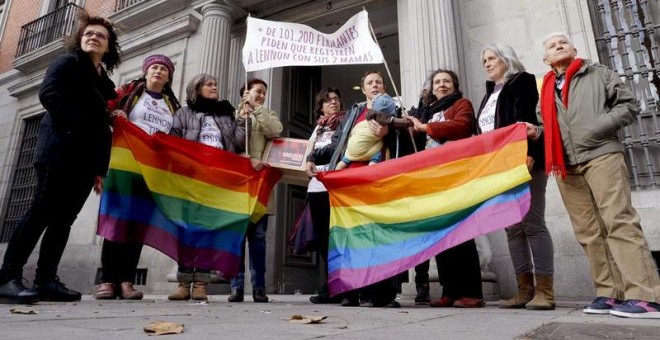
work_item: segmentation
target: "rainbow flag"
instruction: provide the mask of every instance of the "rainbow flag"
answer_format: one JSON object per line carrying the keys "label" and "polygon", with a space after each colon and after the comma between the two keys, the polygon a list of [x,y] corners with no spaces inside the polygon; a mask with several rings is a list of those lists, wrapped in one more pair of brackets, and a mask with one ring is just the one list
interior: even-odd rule
{"label": "rainbow flag", "polygon": [[98,234],[109,240],[120,242],[137,242],[149,245],[159,250],[185,266],[219,270],[227,277],[236,276],[240,263],[240,250],[245,236],[249,221],[256,221],[263,216],[266,210],[269,194],[281,175],[279,169],[267,168],[258,172],[253,170],[247,158],[198,143],[160,133],[150,136],[133,124],[119,118],[115,123],[109,174],[105,180],[99,213]]}
{"label": "rainbow flag", "polygon": [[407,270],[445,250],[474,238],[520,222],[529,209],[530,197],[528,182],[531,178],[526,167],[527,136],[524,124],[517,124],[478,136],[448,143],[443,146],[372,166],[324,173],[317,176],[329,191],[331,209],[328,266],[328,283],[332,295],[366,286],[388,278]]}

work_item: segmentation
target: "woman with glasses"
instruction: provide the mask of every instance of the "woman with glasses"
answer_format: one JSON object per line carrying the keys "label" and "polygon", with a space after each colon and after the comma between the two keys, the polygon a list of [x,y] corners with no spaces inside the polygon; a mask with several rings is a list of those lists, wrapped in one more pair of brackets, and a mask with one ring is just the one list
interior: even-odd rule
{"label": "woman with glasses", "polygon": [[[233,153],[239,154],[245,151],[245,118],[236,119],[234,115],[234,107],[226,100],[219,100],[217,79],[213,76],[208,74],[198,74],[186,86],[187,106],[181,108],[176,112],[173,126],[169,134]],[[193,268],[179,264],[177,272],[178,285],[176,290],[168,296],[168,300],[207,300],[207,286],[211,271],[203,268]]]}
{"label": "woman with glasses", "polygon": [[[316,173],[329,170],[328,164],[322,165],[313,165],[314,173],[308,173],[311,179],[308,185],[307,198],[319,255],[324,264],[325,270],[322,274],[324,283],[317,295],[310,297],[310,301],[315,304],[328,303],[339,303],[341,299],[330,297],[327,282],[327,265],[329,234],[330,204],[328,192],[322,183],[312,176]],[[317,124],[310,138],[313,142],[313,154],[320,159],[329,159],[331,154],[322,155],[330,151],[326,148],[332,142],[331,137],[338,129],[344,114],[339,88],[328,87],[321,90],[316,96],[315,105],[315,113],[318,117]]]}
{"label": "woman with glasses", "polygon": [[[7,247],[0,275],[0,303],[31,303],[39,300],[56,301],[79,301],[82,294],[65,286],[57,276],[58,266],[67,243],[71,227],[92,189],[98,194],[102,191],[102,179],[108,168],[111,143],[110,117],[107,107],[107,101],[116,97],[113,83],[108,76],[120,63],[120,51],[115,30],[112,23],[102,17],[91,17],[85,12],[81,12],[78,28],[66,41],[67,53],[56,58],[50,65],[44,77],[39,94],[40,101],[47,112],[41,121],[38,135],[35,165],[37,176],[37,185],[35,195],[28,212],[17,226]],[[33,289],[27,289],[22,282],[23,268],[43,233]]]}

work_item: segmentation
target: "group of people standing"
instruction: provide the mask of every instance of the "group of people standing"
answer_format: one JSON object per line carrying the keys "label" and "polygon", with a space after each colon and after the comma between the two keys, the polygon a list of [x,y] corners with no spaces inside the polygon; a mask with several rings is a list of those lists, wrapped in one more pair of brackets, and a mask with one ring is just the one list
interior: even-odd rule
{"label": "group of people standing", "polygon": [[[577,238],[587,254],[597,297],[583,312],[631,317],[660,317],[660,281],[631,199],[627,171],[617,131],[634,120],[637,110],[635,98],[612,70],[576,57],[577,51],[566,35],[557,32],[543,41],[544,61],[551,69],[544,79],[540,100],[534,76],[526,72],[511,46],[487,45],[480,54],[487,80],[484,98],[477,111],[461,93],[458,75],[453,70],[440,69],[430,73],[418,108],[399,115],[394,100],[387,95],[383,75],[376,71],[366,71],[360,82],[365,99],[344,111],[339,88],[324,87],[314,99],[318,122],[310,138],[314,147],[307,159],[308,200],[321,258],[327,270],[330,206],[327,190],[314,176],[320,172],[369,165],[491,131],[515,123],[526,123],[528,139],[527,165],[531,176],[531,207],[522,222],[505,229],[518,287],[514,297],[500,302],[500,308],[554,309],[554,254],[552,240],[545,223],[545,191],[549,173],[554,173]],[[38,180],[35,198],[9,243],[0,272],[0,303],[32,303],[40,300],[77,301],[81,294],[64,286],[56,274],[73,223],[91,189],[100,194],[109,162],[113,120],[126,119],[149,134],[165,133],[238,154],[248,151],[253,168],[258,171],[268,165],[260,161],[268,140],[279,136],[284,128],[277,114],[264,106],[268,86],[262,79],[248,80],[237,108],[218,96],[218,80],[209,74],[196,75],[186,87],[186,106],[182,107],[171,88],[175,66],[165,55],[150,55],[143,61],[143,76],[116,89],[108,76],[121,62],[116,30],[108,20],[83,14],[78,31],[67,41],[68,53],[52,61],[38,95],[47,112],[41,123],[35,164]],[[479,259],[474,239],[436,255],[442,294],[437,300],[429,297],[429,261],[416,266],[417,303],[440,307],[478,308],[484,306]],[[102,248],[102,281],[95,295],[97,299],[143,299],[133,282],[142,247],[138,236],[135,243],[120,243],[105,239]],[[398,307],[394,277],[340,296],[331,296],[326,282],[310,301],[314,303],[339,303],[343,306]],[[265,289],[265,237],[269,214],[249,226],[247,235],[254,302],[269,302]],[[172,300],[205,300],[210,270],[178,265],[178,287],[168,298]],[[23,266],[43,233],[34,287],[29,290],[22,281]],[[231,283],[231,303],[244,301],[244,263]],[[369,152],[356,152],[359,145]],[[272,198],[267,212],[272,213]]]}
{"label": "group of people standing", "polygon": [[[452,70],[440,69],[431,73],[422,91],[419,107],[402,115],[410,124],[381,123],[376,118],[368,121],[370,134],[384,142],[382,159],[405,155],[412,149],[405,146],[406,134],[400,132],[409,128],[414,132],[413,140],[417,150],[439,147],[447,143],[517,123],[525,123],[528,137],[527,167],[530,173],[531,208],[522,221],[505,229],[518,288],[513,298],[500,301],[499,308],[525,308],[531,310],[555,310],[554,275],[554,247],[545,220],[546,187],[549,174],[554,174],[576,236],[588,257],[597,298],[583,309],[584,313],[641,318],[660,318],[660,279],[639,222],[639,216],[632,206],[628,175],[617,130],[632,123],[638,111],[633,94],[614,72],[601,65],[577,58],[577,50],[564,33],[553,33],[543,41],[544,61],[551,69],[544,78],[541,97],[538,92],[535,77],[527,72],[511,47],[491,43],[482,50],[481,61],[487,78],[485,94],[477,112],[460,91],[458,75]],[[316,97],[318,125],[312,134],[314,149],[307,159],[307,173],[311,178],[319,172],[333,169],[358,124],[369,117],[368,113],[379,100],[393,100],[387,96],[382,74],[369,70],[360,82],[366,100],[343,113],[339,89],[325,88]],[[429,261],[416,266],[417,303],[438,307],[476,308],[484,306],[479,259],[475,242],[471,240],[436,255],[442,295],[433,301],[429,296]],[[393,294],[395,285],[392,278],[336,297],[329,294],[326,283],[310,301],[314,303],[339,303],[343,306],[381,306],[398,307]],[[328,193],[313,177],[308,189],[309,205],[322,259],[327,266],[329,211]],[[349,162],[346,167],[372,165],[372,158]]]}
{"label": "group of people standing", "polygon": [[[171,87],[175,66],[167,56],[156,54],[146,57],[142,66],[142,76],[117,88],[107,75],[120,64],[120,51],[114,25],[102,17],[91,17],[83,11],[78,29],[67,41],[68,53],[55,59],[46,72],[39,96],[47,112],[42,120],[38,136],[36,166],[38,179],[35,197],[28,212],[19,224],[9,243],[0,273],[0,303],[33,303],[39,301],[79,301],[82,294],[65,286],[57,277],[57,268],[65,248],[72,225],[92,189],[99,195],[103,189],[103,178],[109,169],[113,120],[126,119],[149,134],[165,133],[234,153],[243,155],[247,150],[253,168],[258,171],[267,166],[261,160],[268,139],[279,137],[283,127],[277,114],[263,105],[267,94],[267,84],[261,79],[250,79],[241,90],[242,96],[237,110],[226,100],[219,100],[217,78],[207,74],[196,75],[186,87],[186,106],[182,107]],[[143,243],[136,227],[135,235],[127,237],[135,242],[119,243],[106,238],[103,242],[101,260],[102,265],[101,282],[95,294],[96,299],[142,299],[144,294],[133,287]],[[269,302],[265,290],[265,235],[268,219],[268,213],[262,219],[249,225],[247,233],[254,302]],[[167,297],[171,300],[207,300],[206,286],[211,276],[208,268],[191,268],[179,265],[177,274],[178,288]],[[43,233],[34,287],[29,289],[23,283],[23,266]],[[235,302],[243,301],[244,269],[242,265],[238,276],[231,281],[232,293],[229,300]],[[242,259],[245,255],[245,241],[242,247]]]}

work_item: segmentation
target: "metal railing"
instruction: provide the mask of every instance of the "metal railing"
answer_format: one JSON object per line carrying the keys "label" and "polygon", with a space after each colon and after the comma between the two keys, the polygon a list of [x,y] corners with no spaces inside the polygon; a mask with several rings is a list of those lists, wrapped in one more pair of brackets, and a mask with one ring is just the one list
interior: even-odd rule
{"label": "metal railing", "polygon": [[115,12],[119,11],[138,3],[141,2],[146,1],[144,0],[117,0],[115,6]]}
{"label": "metal railing", "polygon": [[657,39],[660,32],[658,23],[658,12],[654,17],[654,11],[660,10],[658,3],[645,0],[634,1],[624,0],[590,0],[589,4],[594,26],[594,32],[601,62],[617,72],[638,100],[640,112],[635,123],[622,129],[621,134],[630,173],[631,187],[635,190],[660,188],[660,44]]}
{"label": "metal railing", "polygon": [[19,57],[35,50],[72,33],[75,26],[76,16],[76,11],[82,8],[72,3],[69,3],[37,19],[22,26],[16,54],[15,56]]}
{"label": "metal railing", "polygon": [[24,125],[23,136],[18,153],[18,158],[14,169],[14,173],[9,192],[8,202],[0,230],[0,243],[9,241],[12,234],[21,220],[28,211],[32,202],[35,191],[36,191],[37,179],[36,171],[33,165],[37,146],[37,136],[42,115],[38,115],[24,120]]}

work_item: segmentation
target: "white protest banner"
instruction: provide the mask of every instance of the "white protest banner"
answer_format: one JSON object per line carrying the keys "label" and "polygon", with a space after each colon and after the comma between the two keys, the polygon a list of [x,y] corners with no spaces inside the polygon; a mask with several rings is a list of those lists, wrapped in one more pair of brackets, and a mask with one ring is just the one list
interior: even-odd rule
{"label": "white protest banner", "polygon": [[384,59],[380,48],[373,40],[369,30],[368,13],[364,10],[350,18],[340,29],[330,34],[324,34],[305,25],[293,23],[270,21],[248,17],[246,39],[242,54],[243,64],[247,72],[270,68],[286,66],[301,66],[351,64],[370,64],[383,63]]}

